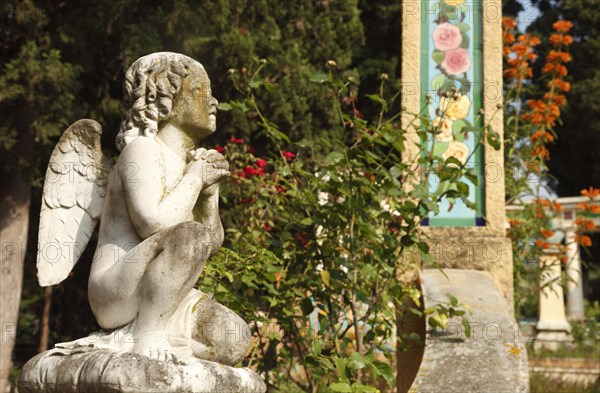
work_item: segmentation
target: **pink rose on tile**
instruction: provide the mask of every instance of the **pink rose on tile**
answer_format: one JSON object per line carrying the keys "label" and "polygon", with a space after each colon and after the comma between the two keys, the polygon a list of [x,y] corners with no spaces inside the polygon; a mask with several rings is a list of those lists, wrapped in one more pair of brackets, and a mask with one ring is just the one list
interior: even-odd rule
{"label": "pink rose on tile", "polygon": [[447,73],[454,75],[459,75],[467,71],[471,64],[468,51],[463,48],[457,48],[459,49],[450,50],[445,53],[445,57],[441,65],[445,69]]}
{"label": "pink rose on tile", "polygon": [[435,47],[441,51],[445,51],[454,49],[458,48],[462,41],[462,36],[458,27],[449,23],[440,23],[434,30],[432,34],[433,39]]}

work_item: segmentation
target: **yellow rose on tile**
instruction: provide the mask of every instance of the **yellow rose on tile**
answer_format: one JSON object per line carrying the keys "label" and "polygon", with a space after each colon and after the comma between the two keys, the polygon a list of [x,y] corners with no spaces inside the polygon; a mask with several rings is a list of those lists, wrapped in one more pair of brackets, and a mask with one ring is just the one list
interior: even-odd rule
{"label": "yellow rose on tile", "polygon": [[435,136],[436,141],[443,142],[449,142],[454,140],[452,129],[453,125],[453,121],[447,118],[443,118],[438,116],[433,120],[432,125],[439,129],[435,130],[438,132]]}
{"label": "yellow rose on tile", "polygon": [[463,119],[467,117],[471,102],[467,96],[462,95],[457,98],[451,97],[441,97],[439,108],[441,112],[442,116],[447,117],[452,120],[459,120]]}
{"label": "yellow rose on tile", "polygon": [[[465,143],[457,141],[451,141],[446,151],[442,154],[442,158],[445,160],[449,158],[449,157],[453,157],[457,159],[464,165],[469,157],[469,148]],[[451,167],[456,165],[450,164]]]}

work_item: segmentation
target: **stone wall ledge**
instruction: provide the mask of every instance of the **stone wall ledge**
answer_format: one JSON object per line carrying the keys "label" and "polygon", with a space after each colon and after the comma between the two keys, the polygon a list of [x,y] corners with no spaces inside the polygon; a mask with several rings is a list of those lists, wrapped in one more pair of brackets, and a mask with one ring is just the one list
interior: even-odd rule
{"label": "stone wall ledge", "polygon": [[447,294],[452,294],[461,303],[467,304],[472,311],[467,317],[471,328],[471,336],[467,337],[460,318],[452,318],[445,329],[427,329],[423,359],[415,380],[409,392],[489,392],[524,393],[529,391],[529,383],[527,355],[523,337],[519,335],[518,326],[512,312],[490,274],[483,271],[455,269],[425,269],[421,274],[424,303],[425,309],[448,302]]}

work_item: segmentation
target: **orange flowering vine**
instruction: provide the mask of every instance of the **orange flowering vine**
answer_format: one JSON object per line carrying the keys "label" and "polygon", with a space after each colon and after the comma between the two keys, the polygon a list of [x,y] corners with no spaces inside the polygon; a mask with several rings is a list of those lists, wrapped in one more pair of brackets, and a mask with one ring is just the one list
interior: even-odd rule
{"label": "orange flowering vine", "polygon": [[510,218],[509,217],[508,222],[511,227],[515,227],[517,226],[522,222],[519,220],[514,218]]}
{"label": "orange flowering vine", "polygon": [[535,242],[536,246],[540,247],[542,249],[547,249],[551,247],[551,244],[547,242],[540,239],[537,239]]}
{"label": "orange flowering vine", "polygon": [[590,247],[592,244],[591,238],[589,236],[585,235],[580,236],[582,235],[577,234],[576,236],[575,234],[575,242],[579,243],[581,246],[586,247]]}
{"label": "orange flowering vine", "polygon": [[533,75],[530,62],[535,60],[537,56],[534,51],[534,47],[540,44],[539,38],[526,34],[522,35],[515,39],[514,30],[516,26],[515,20],[506,16],[502,21],[503,29],[503,39],[504,41],[503,52],[506,62],[506,66],[503,73],[505,78],[513,80],[516,88],[519,89],[525,80],[530,79]]}
{"label": "orange flowering vine", "polygon": [[579,217],[574,222],[581,230],[586,231],[594,231],[595,229],[595,224],[593,220],[587,218]]}
{"label": "orange flowering vine", "polygon": [[590,188],[581,190],[581,195],[587,197],[590,201],[578,203],[577,207],[581,212],[573,223],[578,227],[578,233],[576,236],[576,240],[581,246],[588,247],[592,245],[592,241],[590,237],[586,235],[582,235],[583,232],[590,232],[595,231],[597,227],[594,221],[593,217],[600,214],[600,190],[593,187],[588,187]]}
{"label": "orange flowering vine", "polygon": [[521,113],[520,104],[517,108],[515,119],[515,130],[516,136],[522,136],[518,134],[519,127],[518,122],[522,121],[531,127],[529,157],[541,168],[545,167],[544,161],[550,160],[550,156],[547,144],[555,141],[556,137],[553,128],[560,117],[562,107],[567,103],[565,94],[571,89],[570,83],[564,79],[569,71],[565,65],[571,61],[571,56],[565,49],[572,41],[572,37],[567,34],[572,27],[572,23],[567,21],[558,21],[553,24],[554,31],[549,40],[552,48],[546,57],[542,72],[548,79],[547,85],[548,90],[539,98],[530,98],[524,100],[521,96],[524,83],[534,77],[530,62],[537,60],[535,49],[541,42],[539,38],[528,34],[517,35],[515,19],[509,18],[503,18],[503,37],[504,41],[503,52],[505,62],[504,77],[515,90],[517,102],[526,101],[525,112]]}
{"label": "orange flowering vine", "polygon": [[[509,218],[509,235],[513,241],[515,271],[527,272],[528,268],[521,262],[530,255],[536,256],[549,251],[564,263],[568,263],[567,245],[552,242],[556,232],[550,228],[552,220],[562,208],[557,202],[539,197],[544,177],[548,169],[546,161],[550,159],[548,144],[558,139],[553,127],[560,121],[561,112],[567,103],[567,94],[573,89],[568,80],[568,65],[573,59],[567,48],[574,42],[569,32],[574,25],[569,21],[561,20],[552,25],[553,31],[547,39],[548,51],[540,67],[542,75],[534,75],[532,63],[538,60],[537,46],[542,42],[538,37],[528,34],[520,34],[516,29],[516,21],[511,18],[502,18],[505,101],[505,167],[507,175],[512,172],[513,176],[507,176],[507,199],[510,203],[515,200],[523,203],[523,209],[518,210],[518,217]],[[584,234],[595,228],[594,221],[600,212],[600,201],[597,199],[580,205],[575,224],[578,228],[576,240],[581,245],[587,247],[591,244],[591,237]],[[600,189],[590,188],[581,192],[592,199],[600,196]],[[524,170],[528,174],[535,174],[534,183],[524,181],[519,171]],[[535,198],[528,202],[523,199],[524,194]],[[541,85],[541,91],[533,89]]]}
{"label": "orange flowering vine", "polygon": [[585,196],[591,199],[595,198],[600,197],[600,189],[592,188],[594,187],[588,187],[590,188],[581,190],[581,195]]}
{"label": "orange flowering vine", "polygon": [[572,41],[572,37],[567,34],[573,25],[567,21],[557,21],[552,25],[555,32],[550,37],[549,41],[552,47],[547,56],[545,65],[542,69],[542,73],[550,78],[547,84],[548,90],[541,99],[527,101],[529,109],[523,116],[523,120],[527,121],[533,125],[534,131],[530,138],[532,145],[532,157],[543,160],[549,160],[549,152],[545,144],[555,141],[556,136],[552,130],[561,114],[560,110],[566,103],[566,97],[564,93],[570,91],[570,83],[564,79],[568,73],[566,65],[572,59],[570,54],[564,50]]}
{"label": "orange flowering vine", "polygon": [[546,238],[552,237],[554,235],[555,231],[553,230],[545,229],[541,229],[541,235]]}
{"label": "orange flowering vine", "polygon": [[585,247],[590,247],[592,244],[591,238],[589,236],[585,235],[584,235],[581,237],[580,244]]}
{"label": "orange flowering vine", "polygon": [[600,213],[600,201],[590,203],[586,202],[582,202],[577,204],[577,208],[581,210],[585,213],[585,212],[596,215]]}

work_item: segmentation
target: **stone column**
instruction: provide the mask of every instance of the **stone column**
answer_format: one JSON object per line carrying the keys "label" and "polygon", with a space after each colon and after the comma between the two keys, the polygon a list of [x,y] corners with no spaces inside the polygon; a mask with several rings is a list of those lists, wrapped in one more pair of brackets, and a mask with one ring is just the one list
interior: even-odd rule
{"label": "stone column", "polygon": [[[506,236],[505,190],[504,181],[504,155],[502,147],[498,150],[486,143],[479,145],[481,126],[490,126],[503,138],[502,85],[502,0],[442,0],[438,1],[402,0],[402,47],[401,70],[403,115],[400,122],[407,133],[403,161],[412,164],[422,154],[417,126],[448,121],[446,135],[438,139],[432,135],[428,136],[432,154],[451,157],[457,150],[470,152],[465,164],[479,180],[475,182],[464,179],[469,188],[469,200],[476,208],[472,209],[460,201],[441,200],[438,214],[431,214],[422,220],[420,229],[427,235],[430,251],[440,268],[450,271],[456,271],[451,286],[465,289],[464,299],[478,299],[482,308],[510,320],[509,326],[516,326],[513,310],[513,267],[511,241]],[[469,347],[473,340],[449,342],[448,353],[461,353],[460,360],[422,364],[418,372],[420,387],[430,386],[434,379],[455,381],[445,386],[464,391],[480,391],[482,385],[462,377],[458,362],[464,365],[479,362],[492,351],[501,359],[508,353],[506,347],[478,349]],[[397,392],[420,391],[415,385],[410,384],[419,352],[415,347],[411,352],[397,351]],[[478,297],[479,290],[466,279],[474,276],[490,278],[484,282],[494,296]],[[527,365],[513,360],[507,368],[514,367],[513,376],[524,375],[523,381],[527,381]],[[421,325],[407,319],[399,321],[399,332],[408,332],[404,327],[415,326],[413,333],[420,334],[418,327],[426,325],[423,319]],[[519,381],[503,379],[496,384],[512,391],[521,391]],[[440,109],[446,105],[461,105],[462,111],[451,115]],[[439,186],[439,176],[422,180],[433,190]],[[432,123],[419,123],[414,114],[426,115]],[[515,352],[526,354],[523,342],[515,342]],[[435,269],[426,269],[421,272],[421,277],[436,273]],[[448,93],[452,93],[454,104],[447,104]],[[484,323],[484,318],[475,317],[474,323]],[[413,275],[398,277],[405,282]],[[421,265],[420,255],[415,266]],[[507,328],[500,334],[509,335]],[[425,387],[423,391],[437,391]]]}
{"label": "stone column", "polygon": [[566,318],[564,302],[564,294],[561,279],[561,263],[555,251],[549,251],[540,256],[539,265],[541,270],[543,271],[540,284],[542,288],[540,291],[539,304],[539,319],[536,327],[537,331],[534,346],[536,349],[541,348],[557,349],[561,343],[572,341],[569,335],[571,327]]}
{"label": "stone column", "polygon": [[582,282],[583,278],[581,261],[579,251],[579,245],[575,238],[576,236],[576,231],[572,228],[566,231],[566,239],[568,263],[567,266],[566,271],[568,279],[567,284],[567,294],[568,316],[569,320],[581,320],[585,319],[584,310],[584,299]]}

